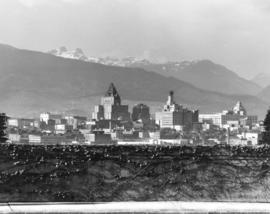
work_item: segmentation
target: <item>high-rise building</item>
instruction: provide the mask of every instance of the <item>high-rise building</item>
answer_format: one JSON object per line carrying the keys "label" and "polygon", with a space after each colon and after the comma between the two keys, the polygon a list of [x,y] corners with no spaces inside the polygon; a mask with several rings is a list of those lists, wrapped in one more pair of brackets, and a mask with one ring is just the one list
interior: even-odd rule
{"label": "high-rise building", "polygon": [[232,110],[224,110],[224,111],[220,113],[202,114],[199,115],[199,121],[201,122],[205,122],[210,123],[217,126],[222,127],[228,123],[230,121],[237,121],[243,126],[251,126],[257,123],[258,121],[258,117],[255,115],[248,115],[246,110],[242,103],[239,100],[234,107],[233,106]]}
{"label": "high-rise building", "polygon": [[143,104],[138,104],[133,107],[132,116],[132,120],[135,121],[142,120],[142,122],[145,122],[150,120],[150,109],[147,105]]}
{"label": "high-rise building", "polygon": [[193,123],[198,122],[198,111],[193,111],[186,108],[184,108],[180,105],[175,103],[174,99],[174,95],[173,91],[170,91],[167,101],[163,108],[163,111],[159,112],[156,112],[155,118],[156,120],[156,124],[157,124],[162,128],[171,128],[180,130],[181,129],[185,127],[191,127]]}
{"label": "high-rise building", "polygon": [[243,116],[246,116],[247,115],[247,111],[246,110],[242,104],[241,101],[238,101],[234,107],[233,108],[234,115],[235,114]]}
{"label": "high-rise building", "polygon": [[111,83],[104,97],[101,98],[101,103],[100,105],[96,105],[92,114],[92,119],[99,120],[122,120],[126,121],[130,120],[130,114],[128,111],[128,105],[121,105],[121,100],[120,96],[115,87],[113,83]]}

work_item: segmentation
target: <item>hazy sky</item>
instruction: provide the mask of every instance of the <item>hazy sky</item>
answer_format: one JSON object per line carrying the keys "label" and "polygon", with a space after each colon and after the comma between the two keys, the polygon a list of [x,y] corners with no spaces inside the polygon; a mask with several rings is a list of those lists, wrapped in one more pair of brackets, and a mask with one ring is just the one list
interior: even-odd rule
{"label": "hazy sky", "polygon": [[154,60],[180,60],[209,59],[222,64],[242,75],[249,78],[260,72],[270,72],[270,0],[265,0],[0,0],[0,42],[21,48],[45,51],[61,46],[66,46],[70,49],[81,47],[88,56],[114,56],[118,57],[129,56],[143,57]]}

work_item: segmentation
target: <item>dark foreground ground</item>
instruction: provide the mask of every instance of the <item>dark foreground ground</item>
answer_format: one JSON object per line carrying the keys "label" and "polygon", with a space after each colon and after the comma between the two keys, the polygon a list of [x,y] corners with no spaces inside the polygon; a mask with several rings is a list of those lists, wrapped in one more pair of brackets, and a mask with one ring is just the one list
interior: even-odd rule
{"label": "dark foreground ground", "polygon": [[93,147],[79,146],[47,146],[13,145],[0,145],[0,202],[13,201],[29,202],[38,201],[75,201],[87,202],[128,201],[155,201],[159,200],[184,201],[266,201],[270,201],[270,147],[262,147],[258,148],[221,146],[207,147],[142,147],[120,146],[97,146]]}

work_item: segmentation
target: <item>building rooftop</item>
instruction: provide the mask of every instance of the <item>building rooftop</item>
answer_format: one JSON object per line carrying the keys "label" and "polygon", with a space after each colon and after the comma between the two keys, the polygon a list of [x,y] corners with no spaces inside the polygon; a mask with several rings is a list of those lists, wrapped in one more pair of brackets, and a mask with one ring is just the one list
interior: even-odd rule
{"label": "building rooftop", "polygon": [[114,84],[112,83],[110,83],[109,87],[105,94],[105,97],[114,97],[117,102],[115,102],[119,104],[121,103],[121,99],[119,94]]}
{"label": "building rooftop", "polygon": [[113,83],[110,83],[108,90],[106,91],[105,96],[115,96],[113,97],[118,96],[119,96],[119,95],[115,86]]}
{"label": "building rooftop", "polygon": [[241,102],[242,101],[238,101],[234,107],[233,108],[233,112],[236,114],[246,115],[246,110]]}

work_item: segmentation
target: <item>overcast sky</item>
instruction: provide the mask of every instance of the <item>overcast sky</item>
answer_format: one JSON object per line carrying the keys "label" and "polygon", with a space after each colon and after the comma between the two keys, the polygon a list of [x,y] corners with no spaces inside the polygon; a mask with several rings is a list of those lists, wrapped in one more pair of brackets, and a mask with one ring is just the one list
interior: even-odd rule
{"label": "overcast sky", "polygon": [[241,75],[247,78],[253,77],[256,73],[266,72],[270,74],[270,0],[265,0],[0,0],[0,42],[21,48],[45,51],[61,46],[65,46],[70,49],[81,47],[88,56],[114,56],[118,57],[131,56],[142,57],[153,60],[184,60],[209,59],[224,65]]}

